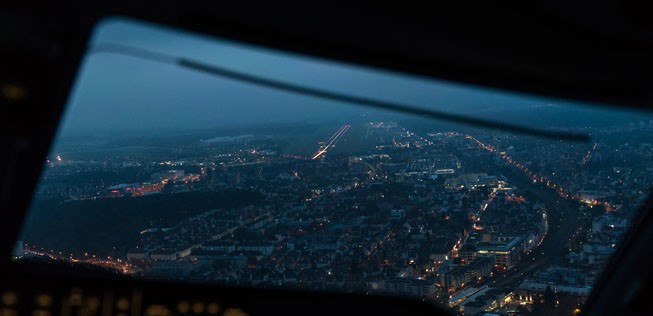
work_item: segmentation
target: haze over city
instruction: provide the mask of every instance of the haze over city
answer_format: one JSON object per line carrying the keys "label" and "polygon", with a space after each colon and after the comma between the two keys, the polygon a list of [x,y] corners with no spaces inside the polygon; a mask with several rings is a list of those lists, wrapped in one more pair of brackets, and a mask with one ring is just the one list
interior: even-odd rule
{"label": "haze over city", "polygon": [[[113,19],[105,21],[95,32],[32,203],[30,214],[15,254],[17,258],[71,264],[141,277],[264,287],[276,287],[413,296],[444,304],[467,316],[485,312],[547,314],[554,311],[571,313],[582,307],[594,283],[631,224],[653,181],[653,114],[592,108],[587,104],[541,98],[426,79],[212,39],[129,20]],[[271,79],[326,90],[545,129],[562,130],[590,135],[590,142],[555,140],[433,120],[279,91],[185,69],[173,64],[95,49],[110,42],[181,57]]]}

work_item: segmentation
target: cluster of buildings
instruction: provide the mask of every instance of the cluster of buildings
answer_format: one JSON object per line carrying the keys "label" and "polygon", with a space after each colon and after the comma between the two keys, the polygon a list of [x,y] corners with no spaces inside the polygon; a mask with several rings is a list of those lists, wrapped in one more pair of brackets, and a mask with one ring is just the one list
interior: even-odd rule
{"label": "cluster of buildings", "polygon": [[303,288],[369,292],[416,296],[437,300],[446,300],[449,294],[491,278],[493,274],[510,268],[543,236],[542,211],[540,204],[526,199],[501,176],[484,173],[465,173],[461,158],[447,151],[446,134],[438,134],[427,140],[396,125],[383,124],[369,127],[373,131],[367,134],[388,140],[375,154],[334,156],[317,162],[282,156],[266,158],[264,163],[259,156],[261,149],[245,151],[258,158],[246,158],[242,154],[222,155],[218,159],[233,158],[231,162],[209,163],[203,183],[214,188],[245,187],[254,185],[266,196],[264,205],[251,205],[225,210],[211,210],[170,228],[152,228],[141,233],[140,243],[126,255],[133,263],[142,267],[143,275],[151,277],[179,277],[251,286],[294,286]]}
{"label": "cluster of buildings", "polygon": [[[263,194],[263,202],[224,209],[209,210],[170,227],[149,227],[138,233],[138,242],[124,256],[146,277],[180,278],[248,286],[275,287],[279,286],[416,296],[443,302],[468,316],[497,310],[503,314],[534,305],[549,287],[558,295],[571,295],[581,301],[590,292],[592,283],[630,225],[636,207],[648,192],[648,185],[653,182],[652,143],[613,143],[608,139],[596,144],[568,146],[509,135],[491,134],[476,138],[457,133],[433,133],[423,137],[394,123],[376,122],[364,125],[365,138],[376,144],[372,152],[349,153],[327,152],[318,161],[296,154],[284,154],[283,146],[268,139],[261,143],[253,136],[208,140],[199,144],[162,166],[160,162],[130,163],[129,168],[142,168],[138,176],[149,176],[150,182],[90,182],[81,187],[63,189],[64,184],[54,184],[40,192],[46,197],[64,195],[75,198],[115,196],[139,196],[152,192],[173,193],[188,190],[218,191],[230,188],[243,188]],[[536,249],[546,237],[549,229],[547,205],[502,176],[502,171],[522,172],[536,184],[561,193],[560,197],[579,202],[584,207],[566,211],[582,214],[583,234],[570,241],[565,265],[541,268],[498,287],[492,287],[489,281],[520,265],[522,258]],[[45,175],[51,180],[76,168],[118,169],[118,163],[61,165]],[[603,133],[614,136],[618,132],[606,129]],[[353,128],[346,137],[356,137]],[[206,155],[187,157],[198,152]]]}

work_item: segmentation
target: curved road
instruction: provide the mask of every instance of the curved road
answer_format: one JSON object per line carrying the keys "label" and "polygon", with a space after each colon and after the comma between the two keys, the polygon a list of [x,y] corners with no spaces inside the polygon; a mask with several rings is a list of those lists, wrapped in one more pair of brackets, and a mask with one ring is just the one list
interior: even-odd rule
{"label": "curved road", "polygon": [[549,228],[548,233],[542,243],[529,254],[525,255],[519,262],[517,266],[505,273],[496,275],[480,283],[480,285],[488,285],[492,287],[516,286],[526,276],[538,268],[551,264],[561,264],[565,260],[564,256],[566,252],[569,240],[580,231],[580,216],[578,209],[580,205],[575,201],[559,197],[555,191],[544,188],[539,184],[533,184],[529,178],[512,170],[509,174],[504,174],[510,183],[529,192],[533,196],[540,202],[544,203],[547,209],[548,221]]}

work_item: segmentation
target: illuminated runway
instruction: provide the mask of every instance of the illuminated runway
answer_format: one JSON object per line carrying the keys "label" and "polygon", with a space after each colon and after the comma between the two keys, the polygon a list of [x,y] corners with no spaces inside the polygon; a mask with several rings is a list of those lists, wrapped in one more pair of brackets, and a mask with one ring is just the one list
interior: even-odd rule
{"label": "illuminated runway", "polygon": [[320,148],[312,157],[313,161],[314,160],[318,158],[322,155],[327,152],[327,150],[337,143],[337,142],[348,130],[351,126],[349,125],[343,125],[326,141],[324,145],[320,147]]}

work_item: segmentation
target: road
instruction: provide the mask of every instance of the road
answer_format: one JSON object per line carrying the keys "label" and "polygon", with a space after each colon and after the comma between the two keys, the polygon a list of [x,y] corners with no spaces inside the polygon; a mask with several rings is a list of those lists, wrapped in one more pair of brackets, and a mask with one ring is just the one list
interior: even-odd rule
{"label": "road", "polygon": [[549,189],[544,188],[539,184],[533,184],[531,180],[525,175],[515,172],[511,172],[505,175],[510,183],[515,185],[520,188],[528,191],[540,202],[544,203],[548,211],[549,227],[549,231],[543,242],[529,254],[525,255],[520,261],[518,265],[509,271],[483,281],[480,285],[488,285],[492,287],[496,287],[513,286],[519,283],[527,276],[538,268],[544,267],[550,264],[561,264],[565,260],[564,256],[567,250],[567,244],[572,236],[579,230],[580,218],[578,211],[579,204],[573,200],[562,198],[554,191]]}

